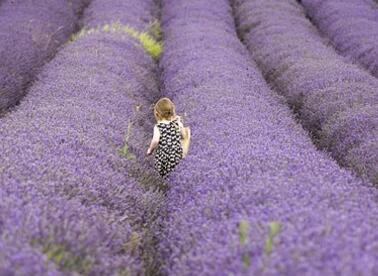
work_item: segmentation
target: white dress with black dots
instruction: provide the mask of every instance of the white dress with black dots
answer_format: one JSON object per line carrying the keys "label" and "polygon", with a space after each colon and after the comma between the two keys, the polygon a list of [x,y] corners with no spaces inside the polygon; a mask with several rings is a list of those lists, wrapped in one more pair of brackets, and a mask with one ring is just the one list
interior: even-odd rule
{"label": "white dress with black dots", "polygon": [[159,144],[158,145],[155,156],[155,168],[159,173],[163,177],[167,176],[175,167],[179,163],[182,158],[183,152],[181,144],[181,134],[178,122],[178,118],[168,123],[158,123],[157,126],[159,130],[160,134]]}

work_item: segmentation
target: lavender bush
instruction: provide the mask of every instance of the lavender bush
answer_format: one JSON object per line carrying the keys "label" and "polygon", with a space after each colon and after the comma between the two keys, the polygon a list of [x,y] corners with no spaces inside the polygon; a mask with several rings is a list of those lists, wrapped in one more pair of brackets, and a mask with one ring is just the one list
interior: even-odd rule
{"label": "lavender bush", "polygon": [[164,227],[159,234],[161,259],[165,260],[162,272],[168,275],[370,275],[378,272],[377,234],[375,230],[378,225],[377,191],[361,182],[339,167],[324,154],[317,151],[303,129],[297,124],[283,100],[269,89],[246,50],[237,38],[229,1],[209,0],[164,0],[162,4],[162,25],[165,47],[161,62],[164,93],[176,103],[192,130],[191,152],[170,178],[170,189],[167,195],[167,209],[158,223]]}
{"label": "lavender bush", "polygon": [[341,165],[351,168],[361,176],[368,179],[374,183],[378,183],[378,95],[376,91],[378,84],[377,79],[355,65],[346,62],[330,48],[326,46],[316,30],[306,18],[304,9],[293,0],[278,1],[238,0],[235,3],[235,10],[241,36],[263,72],[266,79],[277,91],[285,96],[288,102],[298,113],[299,117],[305,128],[313,134],[315,142],[322,148],[327,149]]}
{"label": "lavender bush", "polygon": [[[113,21],[120,21],[125,24],[128,24],[133,27],[141,31],[147,31],[149,25],[156,20],[155,13],[155,9],[151,9],[152,0],[148,1],[141,1],[137,6],[134,1],[118,1],[109,6],[105,4],[109,1],[104,0],[102,1],[97,1],[92,4],[86,12],[86,15],[84,20],[85,26],[90,28],[94,28],[100,25],[108,24]],[[123,12],[128,10],[133,10],[135,13],[130,13],[126,18]],[[113,15],[113,17],[109,18],[109,10]]]}
{"label": "lavender bush", "polygon": [[353,0],[345,1],[337,0],[328,1],[330,0],[322,1],[305,0],[300,1],[313,21],[326,36],[330,38],[334,46],[344,55],[348,57],[352,60],[360,63],[371,72],[374,76],[378,77],[378,5],[371,0]]}
{"label": "lavender bush", "polygon": [[59,46],[66,41],[71,33],[76,29],[80,14],[85,6],[89,3],[89,0],[76,0],[72,1],[66,0],[43,0],[39,1],[31,0],[8,0],[1,4],[0,13],[0,113],[4,113],[6,109],[16,104],[24,94],[27,86],[33,79],[43,64],[55,54]]}
{"label": "lavender bush", "polygon": [[[11,211],[0,211],[0,222],[5,221],[0,241],[0,245],[10,249],[0,256],[0,271],[16,270],[15,273],[37,274],[74,273],[97,275],[138,275],[149,272],[155,266],[147,249],[154,246],[153,237],[149,235],[148,225],[159,212],[163,196],[154,186],[161,184],[154,173],[143,168],[147,163],[141,161],[142,152],[135,149],[147,143],[152,128],[150,120],[142,123],[142,116],[146,116],[149,105],[158,95],[157,83],[155,75],[156,64],[136,39],[125,33],[98,31],[84,35],[64,47],[50,63],[46,65],[34,84],[15,112],[10,113],[0,121],[0,148],[2,153],[0,157],[0,187],[13,197],[18,197],[23,204],[15,204],[10,199],[0,206]],[[88,10],[89,15],[84,14],[84,25],[88,27],[113,21],[129,24],[127,16],[147,18],[154,6],[151,0],[142,1],[149,10],[139,10],[140,1],[135,1],[120,12],[122,0],[109,1],[94,0]],[[13,211],[21,216],[13,222]],[[137,132],[148,125],[150,131]],[[18,253],[22,243],[25,248]],[[48,266],[41,266],[48,260]],[[100,21],[96,24],[97,13]]]}
{"label": "lavender bush", "polygon": [[2,193],[2,201],[0,206],[2,225],[1,231],[2,235],[0,246],[3,247],[0,254],[0,271],[2,275],[58,275],[64,275],[77,273],[85,275],[91,274],[102,275],[112,272],[121,274],[127,272],[131,273],[142,270],[141,264],[136,258],[130,257],[129,252],[138,252],[138,241],[133,240],[133,230],[127,221],[119,222],[117,218],[104,207],[96,206],[85,206],[78,201],[62,198],[53,193],[42,195],[32,187],[28,186],[27,194],[24,189],[17,189],[18,194],[15,193],[15,187],[9,187],[10,194]]}

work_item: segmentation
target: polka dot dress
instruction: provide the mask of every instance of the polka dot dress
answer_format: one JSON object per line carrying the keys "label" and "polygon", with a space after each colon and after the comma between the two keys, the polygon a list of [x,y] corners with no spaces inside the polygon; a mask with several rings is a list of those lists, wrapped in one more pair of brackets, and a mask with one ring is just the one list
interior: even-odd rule
{"label": "polka dot dress", "polygon": [[155,156],[155,168],[159,173],[163,177],[167,176],[175,167],[179,163],[182,158],[183,152],[181,144],[181,134],[179,128],[178,121],[177,119],[167,123],[161,123],[157,124],[160,134],[159,144],[158,145]]}

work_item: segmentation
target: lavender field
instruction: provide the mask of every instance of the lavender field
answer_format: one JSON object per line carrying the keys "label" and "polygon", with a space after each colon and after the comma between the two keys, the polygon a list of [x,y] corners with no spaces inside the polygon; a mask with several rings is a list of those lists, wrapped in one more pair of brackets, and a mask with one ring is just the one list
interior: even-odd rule
{"label": "lavender field", "polygon": [[[31,275],[378,275],[378,47],[378,3],[372,0],[329,1],[257,0],[0,0],[0,147],[0,276]],[[167,178],[161,178],[154,168],[154,158],[146,155],[155,122],[152,106],[162,97],[169,97],[192,132],[190,152]]]}
{"label": "lavender field", "polygon": [[0,115],[9,108],[16,104],[25,93],[25,90],[36,75],[42,65],[53,56],[59,46],[67,40],[69,36],[77,29],[80,14],[85,6],[88,5],[89,0],[76,0],[72,1],[66,0],[5,0],[1,3],[0,16],[0,39],[1,43],[0,54]]}

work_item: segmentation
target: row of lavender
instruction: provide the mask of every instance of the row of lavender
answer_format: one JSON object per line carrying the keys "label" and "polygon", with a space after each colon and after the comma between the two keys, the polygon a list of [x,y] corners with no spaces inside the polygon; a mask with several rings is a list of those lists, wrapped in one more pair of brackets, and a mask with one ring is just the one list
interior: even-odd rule
{"label": "row of lavender", "polygon": [[329,37],[337,49],[344,55],[348,57],[352,60],[360,63],[371,72],[374,76],[378,77],[378,4],[371,0],[350,0],[346,1],[338,0],[328,0],[324,1],[314,0],[302,0],[301,2],[306,9],[309,15],[313,21],[325,35]]}
{"label": "row of lavender", "polygon": [[191,0],[162,0],[162,26],[165,37],[165,49],[161,60],[164,93],[172,98],[177,105],[183,107],[193,131],[193,142],[190,154],[171,177],[171,188],[167,195],[167,213],[160,218],[163,231],[159,234],[161,259],[166,260],[161,272],[169,275],[272,275],[370,275],[377,272],[378,254],[376,250],[378,235],[375,230],[378,225],[377,190],[366,186],[314,148],[306,133],[295,121],[283,100],[270,90],[236,34],[230,6],[228,0]]}
{"label": "row of lavender", "polygon": [[62,273],[78,273],[87,275],[91,273],[101,275],[117,272],[126,272],[141,271],[143,268],[139,259],[131,256],[132,244],[128,239],[133,236],[130,224],[126,222],[122,223],[105,207],[86,205],[75,199],[69,200],[58,195],[53,191],[41,193],[37,185],[29,182],[20,187],[9,187],[12,183],[6,186],[2,185],[1,192],[2,200],[0,206],[2,224],[0,230],[1,234],[0,247],[0,275],[65,275]]}
{"label": "row of lavender", "polygon": [[[160,193],[144,187],[143,182],[155,180],[154,175],[142,175],[135,179],[131,175],[135,173],[138,153],[120,151],[125,145],[126,131],[139,110],[147,105],[158,91],[155,76],[155,63],[134,38],[125,33],[98,31],[85,35],[65,46],[45,68],[15,112],[10,113],[0,121],[0,194],[2,199],[0,205],[0,274],[41,275],[54,275],[78,273],[85,275],[140,275],[146,271],[144,260],[149,258],[142,247],[147,247],[144,240],[147,230],[145,226],[158,211],[162,201]],[[115,21],[145,28],[152,19],[153,0],[129,1],[127,6],[121,1],[94,0],[84,15],[84,25],[89,28]],[[131,161],[119,153],[123,152]]]}
{"label": "row of lavender", "polygon": [[38,1],[28,0],[8,0],[1,4],[0,17],[0,113],[17,103],[24,94],[27,86],[37,73],[42,65],[50,58],[54,55],[58,47],[67,40],[77,27],[79,18],[83,9],[89,2],[89,0],[47,0]]}
{"label": "row of lavender", "polygon": [[235,10],[241,36],[261,69],[266,79],[278,92],[286,97],[288,102],[298,113],[301,121],[306,129],[313,134],[315,141],[320,147],[328,150],[339,163],[352,169],[374,183],[378,183],[378,94],[376,90],[378,86],[378,80],[355,65],[347,63],[333,50],[325,44],[312,24],[306,17],[304,9],[294,0],[235,0]]}

